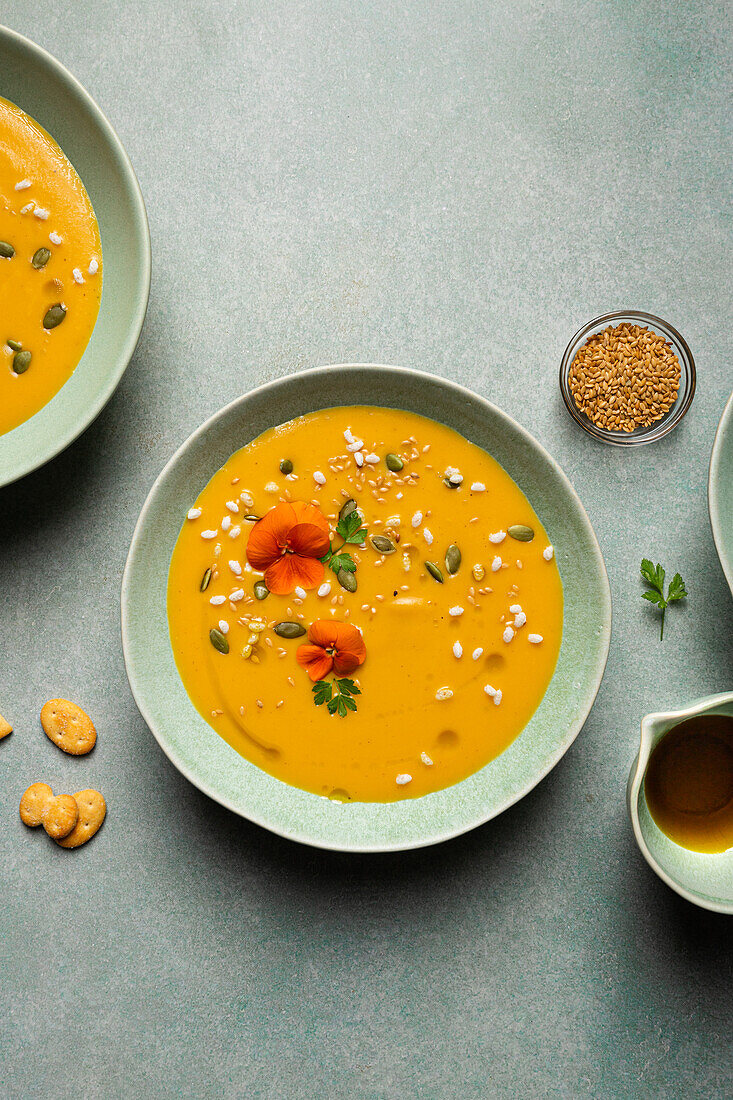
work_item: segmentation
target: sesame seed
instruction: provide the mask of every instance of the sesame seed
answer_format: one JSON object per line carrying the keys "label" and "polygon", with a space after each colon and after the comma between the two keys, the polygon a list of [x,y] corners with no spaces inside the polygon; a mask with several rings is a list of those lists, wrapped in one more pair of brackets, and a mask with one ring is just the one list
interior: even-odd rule
{"label": "sesame seed", "polygon": [[343,433],[344,439],[349,443],[354,442],[355,438],[350,428],[351,427],[347,427]]}
{"label": "sesame seed", "polygon": [[494,703],[497,707],[501,703],[502,699],[502,691],[498,688],[494,696]]}
{"label": "sesame seed", "polygon": [[505,540],[506,536],[506,532],[502,530],[494,533],[489,534],[489,541],[494,544],[499,544]]}
{"label": "sesame seed", "polygon": [[214,539],[219,531],[215,530],[208,529],[201,532],[202,539],[209,540]]}
{"label": "sesame seed", "polygon": [[51,211],[41,207],[36,207],[34,210],[34,216],[40,220],[47,220]]}
{"label": "sesame seed", "polygon": [[237,538],[241,532],[241,528],[238,524],[230,528],[229,533],[229,538],[233,539]]}
{"label": "sesame seed", "polygon": [[523,568],[522,563],[520,559],[517,559],[516,561],[516,565],[519,570],[521,570]]}
{"label": "sesame seed", "polygon": [[436,691],[435,698],[439,701],[443,701],[449,699],[453,697],[453,691],[449,687],[445,686],[440,688]]}
{"label": "sesame seed", "polygon": [[313,478],[316,483],[322,486],[326,484],[326,478],[324,474],[320,470],[316,470],[313,474]]}
{"label": "sesame seed", "polygon": [[300,586],[296,586],[294,590],[294,594],[297,598],[302,600],[306,599],[307,594],[305,590]]}
{"label": "sesame seed", "polygon": [[229,623],[225,620],[221,619],[223,620],[219,620],[218,627],[222,634],[227,634],[229,630]]}
{"label": "sesame seed", "polygon": [[[49,235],[49,240],[54,244],[59,246],[62,242],[62,237],[54,229]],[[90,271],[90,274],[94,273]]]}
{"label": "sesame seed", "polygon": [[522,611],[522,606],[518,604],[514,604],[510,606],[509,610],[514,614],[518,613]]}
{"label": "sesame seed", "polygon": [[243,599],[245,594],[244,589],[240,588],[236,589],[230,594],[229,599],[231,602],[236,603]]}
{"label": "sesame seed", "polygon": [[264,487],[265,491],[272,494],[275,494],[279,492],[279,487],[277,483],[273,481],[269,481]]}
{"label": "sesame seed", "polygon": [[489,696],[493,698],[496,695],[497,691],[492,685],[486,684],[484,687],[484,692]]}
{"label": "sesame seed", "polygon": [[483,653],[483,648],[477,647],[472,654],[472,658],[474,661],[479,660]]}
{"label": "sesame seed", "polygon": [[553,557],[554,553],[554,549],[552,545],[548,545],[543,551],[543,559],[549,562]]}
{"label": "sesame seed", "polygon": [[228,563],[230,569],[235,576],[240,576],[242,572],[242,567],[239,561],[230,559]]}
{"label": "sesame seed", "polygon": [[396,499],[401,499],[403,498],[403,494],[401,491],[396,494]]}
{"label": "sesame seed", "polygon": [[[72,272],[73,277],[75,282],[80,285],[84,283],[84,278],[80,269],[75,267]],[[38,213],[36,210],[36,214]]]}
{"label": "sesame seed", "polygon": [[26,214],[32,211],[35,205],[34,201],[32,201],[22,207],[20,213],[22,214]]}
{"label": "sesame seed", "polygon": [[464,608],[459,605],[449,608],[449,615],[452,617],[458,617],[464,613]]}
{"label": "sesame seed", "polygon": [[504,631],[502,636],[505,643],[510,643],[515,636],[515,632],[511,626],[507,626]]}
{"label": "sesame seed", "polygon": [[379,456],[374,453],[370,453],[365,456],[365,461],[370,464],[377,464],[379,461]]}
{"label": "sesame seed", "polygon": [[30,188],[32,184],[30,179],[26,178],[16,183],[14,187],[15,191],[22,191]]}
{"label": "sesame seed", "polygon": [[222,518],[221,525],[221,529],[224,531],[228,531],[231,526],[232,521],[230,516],[228,515]]}
{"label": "sesame seed", "polygon": [[459,473],[454,473],[449,476],[449,481],[451,485],[457,486],[463,483],[463,476]]}
{"label": "sesame seed", "polygon": [[364,446],[363,440],[359,439],[354,439],[347,444],[347,449],[349,452],[354,453],[361,450]]}
{"label": "sesame seed", "polygon": [[226,501],[226,508],[231,512],[235,514],[239,513],[239,507],[238,502],[233,500]]}
{"label": "sesame seed", "polygon": [[[98,272],[99,268],[98,261],[94,258],[92,258],[88,266],[88,274],[93,276]],[[54,243],[60,243],[59,241]]]}
{"label": "sesame seed", "polygon": [[214,595],[209,600],[210,604],[216,606],[223,604],[225,601],[225,595]]}
{"label": "sesame seed", "polygon": [[413,528],[418,528],[422,522],[423,517],[423,513],[420,511],[416,511],[412,517],[411,523]]}
{"label": "sesame seed", "polygon": [[533,644],[539,644],[543,642],[543,636],[539,634],[528,634],[528,641]]}
{"label": "sesame seed", "polygon": [[412,780],[412,776],[407,773],[403,773],[397,775],[395,780],[396,784],[401,786],[410,783]]}
{"label": "sesame seed", "polygon": [[432,545],[433,541],[433,536],[429,528],[425,527],[423,530],[423,535],[428,545]]}
{"label": "sesame seed", "polygon": [[486,487],[483,483],[479,482],[475,482],[471,484],[471,491],[476,492],[486,492]]}
{"label": "sesame seed", "polygon": [[317,593],[319,597],[324,597],[329,595],[331,591],[331,586],[329,582],[324,582],[319,588]]}
{"label": "sesame seed", "polygon": [[357,467],[362,468],[364,461],[364,456],[359,452],[355,452],[354,456]]}
{"label": "sesame seed", "polygon": [[514,625],[515,629],[518,629],[522,627],[526,624],[527,620],[526,614],[522,610],[515,614]]}
{"label": "sesame seed", "polygon": [[426,752],[422,751],[420,755],[421,761],[427,766],[433,766],[433,761],[430,757]]}
{"label": "sesame seed", "polygon": [[187,517],[190,521],[196,519],[200,517],[202,513],[202,509],[199,507],[193,507],[188,510]]}
{"label": "sesame seed", "polygon": [[454,656],[458,659],[462,658],[463,653],[463,649],[460,641],[456,640],[454,643],[452,648]]}
{"label": "sesame seed", "polygon": [[492,561],[491,568],[492,571],[495,572],[501,569],[502,565],[502,560],[500,556],[495,556]]}

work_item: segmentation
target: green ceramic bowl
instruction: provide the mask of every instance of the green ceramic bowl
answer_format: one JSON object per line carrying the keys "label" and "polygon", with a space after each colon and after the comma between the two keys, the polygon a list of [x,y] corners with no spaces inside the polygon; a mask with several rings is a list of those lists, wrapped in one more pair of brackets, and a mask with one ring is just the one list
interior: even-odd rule
{"label": "green ceramic bowl", "polygon": [[675,843],[661,831],[652,818],[645,798],[644,779],[652,751],[667,732],[685,720],[699,715],[716,714],[733,716],[733,692],[725,692],[697,700],[684,709],[647,715],[642,721],[640,750],[632,766],[627,787],[627,806],[636,840],[646,861],[662,880],[680,895],[698,906],[720,913],[733,914],[733,849],[723,853],[709,854],[691,851]]}
{"label": "green ceramic bowl", "polygon": [[144,204],[134,172],[120,142],[107,119],[74,77],[50,54],[14,32],[0,26],[0,94],[22,108],[54,137],[74,166],[88,191],[100,226],[104,267],[102,300],[96,326],[83,356],[72,376],[46,406],[17,428],[0,436],[0,487],[22,477],[60,452],[88,426],[111,397],[135,349],[145,315],[150,285],[150,240]]}
{"label": "green ceramic bowl", "polygon": [[733,393],[722,415],[715,438],[711,458],[708,486],[708,505],[714,540],[725,576],[733,594]]}
{"label": "green ceramic bowl", "polygon": [[[266,385],[226,406],[194,433],[168,463],[150,492],[135,530],[122,584],[122,636],[128,675],[137,704],[157,740],[174,765],[201,790],[230,809],[283,836],[324,848],[363,852],[407,849],[443,841],[485,822],[524,796],[561,758],[582,728],[601,682],[609,645],[611,618],[610,591],[602,557],[586,513],[563,472],[531,436],[499,409],[456,384],[414,371],[375,365],[347,365],[312,370]],[[169,641],[166,612],[166,590],[170,557],[188,506],[232,453],[267,429],[307,412],[343,404],[345,393],[353,404],[375,404],[409,410],[445,423],[493,455],[526,493],[555,546],[565,597],[563,641],[556,671],[543,701],[522,733],[498,758],[462,782],[443,791],[392,803],[337,803],[292,787],[265,773],[236,753],[196,712],[179,677]]]}

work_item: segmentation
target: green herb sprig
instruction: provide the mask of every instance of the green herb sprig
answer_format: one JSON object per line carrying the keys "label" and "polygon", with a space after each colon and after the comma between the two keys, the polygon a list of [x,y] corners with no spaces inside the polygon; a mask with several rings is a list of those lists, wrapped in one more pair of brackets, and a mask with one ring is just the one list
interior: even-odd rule
{"label": "green herb sprig", "polygon": [[358,512],[355,510],[338,521],[336,532],[343,540],[342,544],[336,548],[329,540],[329,551],[320,560],[337,574],[341,571],[352,573],[356,572],[356,564],[349,552],[342,552],[344,546],[349,545],[364,546],[367,531]]}
{"label": "green herb sprig", "polygon": [[[325,702],[328,712],[332,715],[336,713],[341,717],[345,717],[349,711],[353,712],[357,711],[357,705],[352,696],[361,694],[360,690],[353,680],[346,678],[337,678],[332,681],[324,680],[319,681],[313,686],[314,702],[316,706],[322,706]],[[334,695],[334,686],[337,690]]]}
{"label": "green herb sprig", "polygon": [[687,595],[685,585],[679,573],[675,574],[668,587],[666,598],[664,591],[665,571],[659,563],[655,567],[649,559],[643,559],[641,563],[641,575],[645,583],[649,585],[651,590],[642,593],[642,598],[656,605],[661,611],[661,621],[660,640],[663,640],[665,613],[670,603],[684,599]]}

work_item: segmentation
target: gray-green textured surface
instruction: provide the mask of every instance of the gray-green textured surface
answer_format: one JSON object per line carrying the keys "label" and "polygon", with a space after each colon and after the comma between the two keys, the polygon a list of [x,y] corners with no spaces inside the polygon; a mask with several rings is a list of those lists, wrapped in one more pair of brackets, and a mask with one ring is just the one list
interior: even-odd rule
{"label": "gray-green textured surface", "polygon": [[[59,3],[42,13],[30,0],[5,1],[0,18],[59,55],[106,110],[131,155],[147,200],[155,255],[151,304],[140,347],[114,399],[93,427],[57,461],[0,494],[2,709],[17,729],[0,747],[2,906],[1,1094],[23,1100],[64,1089],[84,1097],[457,1097],[726,1097],[733,1088],[730,1053],[733,946],[731,919],[697,911],[658,882],[635,848],[624,807],[624,787],[643,712],[732,686],[733,604],[713,549],[704,500],[709,448],[732,382],[728,289],[728,18],[725,4],[628,2],[336,3]],[[167,456],[203,418],[256,382],[320,363],[357,360],[402,363],[460,379],[500,405],[538,436],[571,476],[595,524],[609,567],[616,615],[609,667],[595,709],[567,758],[528,798],[489,826],[435,850],[357,859],[302,850],[244,823],[199,795],[170,766],[137,715],[124,678],[117,591],[138,507]],[[678,326],[696,355],[700,387],[689,417],[668,440],[631,454],[596,445],[571,424],[555,385],[559,356],[575,327],[597,312],[628,305],[656,312]],[[14,808],[26,783],[41,776],[65,790],[96,784],[109,796],[109,820],[94,842],[72,854],[23,829]],[[80,700],[98,721],[99,745],[85,761],[62,757],[37,728],[37,711],[53,693]],[[687,607],[673,608],[663,644],[634,577],[643,552],[681,570],[692,593]]]}

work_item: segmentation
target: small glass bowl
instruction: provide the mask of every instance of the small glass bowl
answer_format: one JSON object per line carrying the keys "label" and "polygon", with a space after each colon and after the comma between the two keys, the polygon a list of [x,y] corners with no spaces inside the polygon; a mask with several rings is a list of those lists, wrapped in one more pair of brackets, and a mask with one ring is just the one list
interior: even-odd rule
{"label": "small glass bowl", "polygon": [[[603,442],[618,446],[636,446],[651,443],[667,435],[681,420],[691,405],[696,387],[696,370],[692,354],[684,339],[672,326],[658,317],[641,311],[622,310],[600,316],[587,323],[572,337],[563,355],[559,375],[560,389],[566,406],[573,419],[593,437]],[[668,340],[679,360],[681,372],[678,394],[674,404],[663,417],[648,427],[640,427],[631,432],[613,431],[597,426],[577,407],[569,386],[569,371],[578,351],[590,336],[605,329],[609,325],[615,326],[625,322],[648,328],[663,336]]]}

